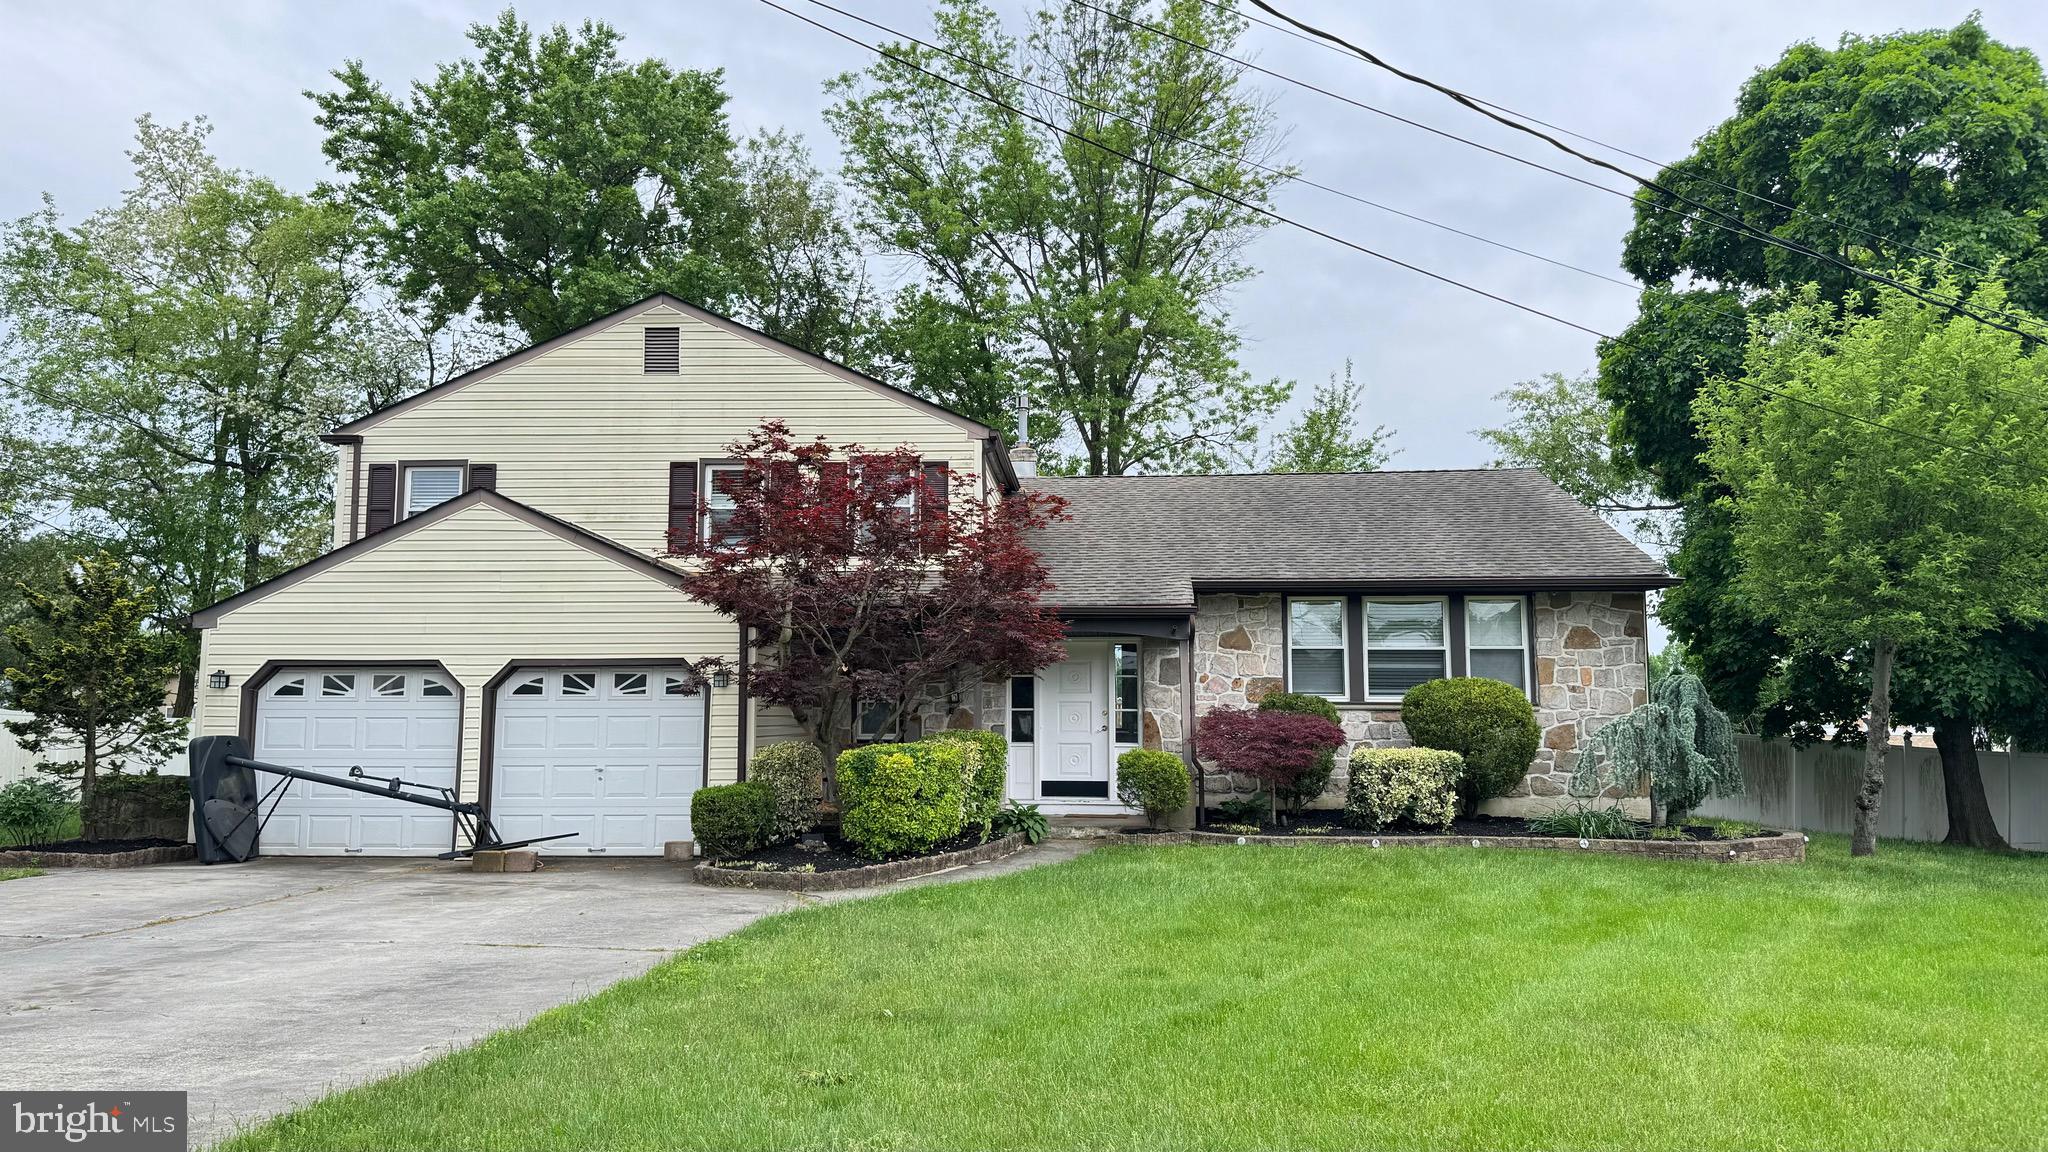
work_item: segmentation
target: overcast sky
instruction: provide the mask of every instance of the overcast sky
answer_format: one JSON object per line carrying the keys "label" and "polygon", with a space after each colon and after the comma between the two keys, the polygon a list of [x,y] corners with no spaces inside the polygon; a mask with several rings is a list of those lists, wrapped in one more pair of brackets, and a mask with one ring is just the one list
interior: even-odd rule
{"label": "overcast sky", "polygon": [[[129,178],[124,154],[136,116],[211,118],[221,158],[304,190],[327,174],[305,89],[330,86],[329,70],[354,57],[390,87],[401,87],[468,49],[463,31],[501,6],[452,0],[369,0],[319,5],[226,0],[129,2],[0,0],[0,213],[11,219],[32,210],[46,191],[71,218],[116,200]],[[1832,45],[1842,33],[1951,26],[1977,7],[1994,38],[2037,49],[2048,44],[2048,5],[2036,0],[1961,0],[1951,3],[1724,0],[1714,4],[1611,2],[1368,4],[1294,0],[1281,6],[1368,45],[1392,61],[1524,112],[1664,160],[1682,155],[1693,138],[1728,114],[1742,79],[1802,38]],[[1481,466],[1488,455],[1471,430],[1499,422],[1497,390],[1546,371],[1590,369],[1594,339],[1277,225],[1249,251],[1261,274],[1235,301],[1248,371],[1313,382],[1352,359],[1368,389],[1372,420],[1397,428],[1401,467]],[[1286,156],[1316,181],[1615,276],[1627,202],[1262,78],[1289,137]],[[806,135],[826,167],[836,169],[836,148],[819,115],[825,78],[869,62],[862,51],[750,0],[588,0],[517,5],[532,24],[604,19],[623,31],[630,57],[657,56],[680,68],[724,68],[736,133],[783,125]],[[1282,190],[1280,210],[1324,229],[1604,331],[1617,331],[1632,315],[1632,292],[1395,218],[1307,187]],[[1534,157],[1542,151],[1427,92],[1308,44],[1254,27],[1246,45],[1264,66]],[[918,34],[928,28],[927,5],[909,0],[836,0],[839,6]],[[998,8],[1017,20],[1026,0],[998,0]]]}

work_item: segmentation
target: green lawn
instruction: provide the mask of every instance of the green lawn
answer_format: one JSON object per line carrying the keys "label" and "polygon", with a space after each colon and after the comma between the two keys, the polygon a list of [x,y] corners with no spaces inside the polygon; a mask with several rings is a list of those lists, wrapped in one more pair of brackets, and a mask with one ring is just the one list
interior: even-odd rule
{"label": "green lawn", "polygon": [[44,869],[31,867],[9,867],[0,869],[0,881],[7,881],[43,875]]}
{"label": "green lawn", "polygon": [[2048,861],[1887,843],[1876,861],[1850,862],[1841,839],[1818,840],[1806,865],[1736,867],[1510,851],[1172,847],[1103,849],[1068,865],[780,915],[407,1075],[339,1094],[229,1142],[229,1149],[500,1149],[1483,1148],[2044,1147],[2048,1130]]}

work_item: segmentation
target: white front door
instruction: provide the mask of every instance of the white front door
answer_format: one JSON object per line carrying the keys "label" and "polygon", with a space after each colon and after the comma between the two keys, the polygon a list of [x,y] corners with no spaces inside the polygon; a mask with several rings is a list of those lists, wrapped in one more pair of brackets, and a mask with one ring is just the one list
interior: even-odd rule
{"label": "white front door", "polygon": [[1110,799],[1111,740],[1110,725],[1109,643],[1105,641],[1069,641],[1066,659],[1044,670],[1038,677],[1041,730],[1037,733],[1038,765],[1038,797],[1050,801],[1106,801]]}
{"label": "white front door", "polygon": [[498,690],[493,748],[491,820],[501,837],[508,841],[571,832],[576,836],[540,845],[541,850],[566,855],[657,855],[666,841],[688,839],[691,795],[703,783],[705,690],[687,694],[688,674],[681,668],[593,667],[516,671]]}
{"label": "white front door", "polygon": [[[441,672],[410,668],[298,668],[277,673],[259,687],[256,702],[254,759],[345,778],[358,765],[369,776],[393,777],[428,786],[454,788],[460,709],[459,687]],[[263,855],[430,856],[453,848],[451,816],[445,811],[295,778],[286,787],[262,829],[259,844]],[[258,772],[256,786],[265,792],[281,779]]]}

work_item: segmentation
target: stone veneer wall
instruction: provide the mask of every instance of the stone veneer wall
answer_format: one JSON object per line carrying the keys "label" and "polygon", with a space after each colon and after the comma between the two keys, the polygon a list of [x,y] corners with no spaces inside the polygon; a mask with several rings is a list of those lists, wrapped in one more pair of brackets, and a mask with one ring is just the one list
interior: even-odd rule
{"label": "stone veneer wall", "polygon": [[[1556,592],[1531,595],[1538,690],[1535,713],[1545,735],[1529,777],[1509,797],[1489,802],[1489,810],[1516,812],[1533,806],[1531,799],[1563,796],[1585,740],[1607,722],[1646,700],[1648,651],[1645,636],[1645,605],[1642,593]],[[1283,686],[1282,597],[1277,594],[1215,594],[1198,597],[1194,644],[1196,717],[1213,707],[1250,707]],[[1339,705],[1347,742],[1339,752],[1337,770],[1318,806],[1341,807],[1348,782],[1348,756],[1355,746],[1399,747],[1411,744],[1396,706]],[[1205,785],[1210,802],[1255,790],[1252,783],[1204,763]]]}

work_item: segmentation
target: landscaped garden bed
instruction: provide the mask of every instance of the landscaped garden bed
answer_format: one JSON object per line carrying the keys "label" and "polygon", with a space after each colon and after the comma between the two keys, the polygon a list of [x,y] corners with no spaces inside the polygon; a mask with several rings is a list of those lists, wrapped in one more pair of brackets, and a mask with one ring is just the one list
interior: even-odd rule
{"label": "landscaped garden bed", "polygon": [[0,866],[122,868],[190,860],[196,855],[191,843],[165,838],[138,838],[119,840],[70,840],[43,844],[11,847],[0,851]]}
{"label": "landscaped garden bed", "polygon": [[881,861],[861,857],[845,841],[832,837],[809,845],[801,841],[749,853],[744,859],[701,863],[693,868],[697,882],[715,885],[805,891],[836,890],[891,882],[1006,856],[1025,846],[1025,837],[1017,833],[982,842],[971,836],[958,837],[927,853]]}

